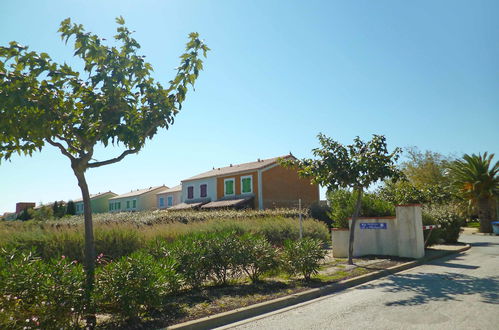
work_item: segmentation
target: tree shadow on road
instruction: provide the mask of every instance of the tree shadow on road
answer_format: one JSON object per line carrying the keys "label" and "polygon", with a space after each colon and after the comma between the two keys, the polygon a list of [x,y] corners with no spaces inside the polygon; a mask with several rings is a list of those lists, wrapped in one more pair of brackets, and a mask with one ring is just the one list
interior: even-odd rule
{"label": "tree shadow on road", "polygon": [[[430,273],[400,274],[389,277],[382,283],[363,285],[358,289],[371,289],[382,288],[385,292],[396,293],[400,293],[405,291],[415,293],[412,297],[408,299],[397,300],[385,303],[386,306],[411,306],[424,304],[434,301],[461,301],[460,296],[479,294],[483,302],[491,304],[499,304],[499,276],[485,278],[459,273],[445,272],[443,273]],[[446,267],[466,269],[474,269],[479,267],[452,263],[443,260],[435,265]]]}

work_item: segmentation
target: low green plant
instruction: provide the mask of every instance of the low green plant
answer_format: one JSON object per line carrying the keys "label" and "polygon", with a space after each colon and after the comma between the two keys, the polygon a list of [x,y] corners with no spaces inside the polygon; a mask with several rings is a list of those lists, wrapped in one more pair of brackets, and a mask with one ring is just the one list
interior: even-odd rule
{"label": "low green plant", "polygon": [[34,329],[45,328],[43,329],[78,327],[80,319],[83,313],[83,294],[84,272],[80,264],[66,258],[62,258],[45,262],[31,252],[11,250],[2,250],[0,259],[0,327],[7,329]]}
{"label": "low green plant", "polygon": [[209,265],[209,277],[218,285],[226,285],[230,279],[236,278],[240,275],[241,269],[241,255],[242,251],[240,242],[241,241],[234,231],[227,231],[225,232],[215,232],[207,233],[202,236],[206,244],[206,264]]}
{"label": "low green plant", "polygon": [[250,279],[254,283],[259,282],[261,278],[265,273],[277,270],[279,266],[278,257],[275,247],[270,244],[264,237],[248,234],[240,237],[240,247],[241,249],[239,253],[241,267],[244,272]]}
{"label": "low green plant", "polygon": [[[339,189],[337,190],[328,192],[327,196],[331,207],[330,217],[332,218],[334,227],[339,228],[349,228],[348,219],[353,215],[356,199],[356,197],[353,192],[343,189]],[[395,208],[393,204],[384,200],[375,194],[365,193],[362,197],[362,203],[360,212],[360,216],[366,217],[389,216],[395,216]]]}
{"label": "low green plant", "polygon": [[326,251],[322,248],[322,242],[318,240],[309,238],[305,238],[297,241],[289,240],[285,242],[282,256],[285,270],[292,275],[303,274],[305,281],[310,281],[312,275],[317,274],[320,267],[320,263],[326,255]]}
{"label": "low green plant", "polygon": [[425,206],[423,210],[423,214],[424,218],[433,220],[432,221],[436,224],[440,226],[439,231],[439,237],[444,240],[445,243],[456,243],[458,240],[461,228],[465,224],[465,220],[461,210],[458,205],[452,204],[444,204],[442,205],[437,205]]}
{"label": "low green plant", "polygon": [[179,287],[179,277],[174,268],[175,266],[174,261],[164,262],[159,262],[149,254],[142,251],[137,251],[129,256],[123,257],[98,268],[96,275],[96,286],[94,291],[96,304],[99,311],[111,314],[116,317],[121,321],[126,321],[132,323],[136,321],[141,317],[150,313],[150,312],[160,310],[163,305],[164,297],[177,291]]}

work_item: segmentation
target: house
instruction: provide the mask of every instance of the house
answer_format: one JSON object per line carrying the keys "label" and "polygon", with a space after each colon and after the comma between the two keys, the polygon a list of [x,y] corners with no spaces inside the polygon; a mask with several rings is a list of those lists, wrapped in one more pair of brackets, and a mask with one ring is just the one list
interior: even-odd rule
{"label": "house", "polygon": [[266,159],[251,162],[213,169],[182,181],[182,203],[174,208],[184,208],[188,205],[195,205],[203,209],[236,207],[237,208],[248,207],[259,209],[286,207],[298,207],[298,200],[301,199],[303,208],[319,201],[319,187],[308,179],[299,177],[296,169],[283,167],[278,164],[278,159],[295,158],[291,155]]}
{"label": "house", "polygon": [[36,205],[36,203],[32,202],[19,202],[17,203],[16,204],[16,209],[15,213],[19,214],[20,213],[24,210],[33,209]]}
{"label": "house", "polygon": [[[90,195],[90,198],[92,213],[101,213],[106,212],[110,209],[108,207],[110,198],[117,196],[114,192],[109,191],[107,192]],[[84,210],[83,199],[82,198],[73,200],[75,207],[75,213],[78,215],[83,214]]]}
{"label": "house", "polygon": [[137,190],[110,198],[108,202],[109,208],[109,212],[136,211],[147,210],[151,210],[156,208],[156,193],[162,190],[165,190],[166,186],[162,185],[162,186],[151,187],[144,189]]}
{"label": "house", "polygon": [[170,188],[165,189],[160,191],[161,192],[156,193],[157,199],[157,208],[159,209],[163,209],[172,207],[181,203],[182,188],[181,185],[177,185],[177,186]]}

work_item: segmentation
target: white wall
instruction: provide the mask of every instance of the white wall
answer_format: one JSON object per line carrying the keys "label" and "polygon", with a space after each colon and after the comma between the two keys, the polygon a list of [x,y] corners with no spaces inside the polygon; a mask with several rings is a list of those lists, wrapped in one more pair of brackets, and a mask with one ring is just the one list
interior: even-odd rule
{"label": "white wall", "polygon": [[[354,257],[366,255],[387,255],[414,258],[422,258],[424,255],[424,242],[422,224],[422,214],[420,205],[404,205],[396,207],[396,217],[362,218],[358,219],[355,226],[354,245]],[[333,232],[333,255],[336,257],[346,257],[348,254],[348,240],[344,238],[344,233],[337,233]],[[362,228],[362,224],[379,224],[382,228]],[[349,221],[350,229],[352,226],[352,220]],[[342,246],[334,248],[337,244],[342,244]]]}
{"label": "white wall", "polygon": [[[182,202],[187,202],[201,199],[208,198],[212,201],[217,200],[217,192],[216,181],[217,183],[216,177],[211,177],[213,178],[209,178],[189,181],[182,181],[182,196],[181,198]],[[207,197],[200,197],[200,185],[207,184]],[[193,199],[187,199],[188,194],[187,193],[189,185],[194,187],[194,194]]]}

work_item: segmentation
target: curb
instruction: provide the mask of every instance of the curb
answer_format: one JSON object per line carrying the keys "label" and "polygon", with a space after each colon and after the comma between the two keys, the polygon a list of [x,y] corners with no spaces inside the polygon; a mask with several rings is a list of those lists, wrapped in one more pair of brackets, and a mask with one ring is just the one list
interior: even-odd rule
{"label": "curb", "polygon": [[311,300],[377,279],[386,276],[418,266],[430,261],[450,255],[466,251],[472,247],[468,243],[461,248],[456,250],[449,250],[430,256],[426,256],[420,259],[395,266],[386,269],[330,284],[302,292],[279,298],[221,313],[194,320],[181,323],[167,327],[168,330],[189,329],[211,329],[246,319]]}

